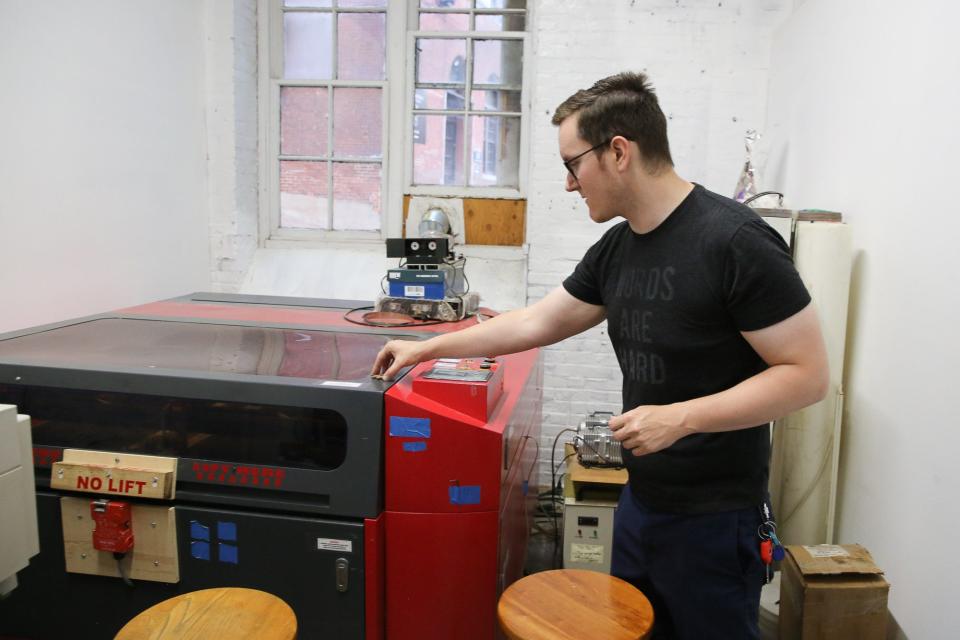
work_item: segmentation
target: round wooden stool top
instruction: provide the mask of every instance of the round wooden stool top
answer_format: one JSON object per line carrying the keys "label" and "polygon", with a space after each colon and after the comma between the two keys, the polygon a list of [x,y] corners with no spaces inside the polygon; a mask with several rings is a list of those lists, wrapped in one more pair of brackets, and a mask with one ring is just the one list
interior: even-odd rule
{"label": "round wooden stool top", "polygon": [[589,638],[601,638],[605,640],[637,640],[647,638],[652,628],[654,616],[651,604],[641,591],[623,580],[603,573],[581,570],[555,570],[531,574],[514,583],[505,590],[498,603],[498,617],[502,629],[510,640],[581,640]]}
{"label": "round wooden stool top", "polygon": [[296,618],[291,608],[283,600],[265,592],[243,588],[215,588],[182,594],[159,603],[141,613],[127,623],[113,640],[207,640],[214,638],[273,640],[294,640],[297,629]]}

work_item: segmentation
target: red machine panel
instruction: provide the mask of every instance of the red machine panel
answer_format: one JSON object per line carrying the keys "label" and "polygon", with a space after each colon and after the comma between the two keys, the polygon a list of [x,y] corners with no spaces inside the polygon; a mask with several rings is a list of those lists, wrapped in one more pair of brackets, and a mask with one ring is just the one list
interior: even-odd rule
{"label": "red machine panel", "polygon": [[420,638],[456,638],[460,640],[491,640],[496,634],[495,613],[498,594],[522,574],[534,497],[529,490],[529,480],[536,463],[537,447],[540,425],[540,369],[537,351],[499,357],[496,362],[477,360],[445,363],[438,378],[436,363],[422,363],[386,393],[385,401],[386,438],[385,449],[387,540],[387,637],[393,640]]}

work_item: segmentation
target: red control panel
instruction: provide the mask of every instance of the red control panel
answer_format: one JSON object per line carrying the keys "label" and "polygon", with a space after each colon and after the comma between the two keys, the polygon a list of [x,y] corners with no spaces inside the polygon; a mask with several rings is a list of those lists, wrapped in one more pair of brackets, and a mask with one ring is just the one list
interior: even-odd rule
{"label": "red control panel", "polygon": [[444,404],[481,421],[486,422],[503,393],[504,383],[503,373],[499,362],[492,358],[471,358],[467,359],[440,359],[434,362],[431,369],[417,376],[413,382],[413,391],[418,394]]}

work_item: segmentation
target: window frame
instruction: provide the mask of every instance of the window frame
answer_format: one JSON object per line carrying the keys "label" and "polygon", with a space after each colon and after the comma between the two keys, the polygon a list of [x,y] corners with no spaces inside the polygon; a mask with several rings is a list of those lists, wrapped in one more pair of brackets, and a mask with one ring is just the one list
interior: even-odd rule
{"label": "window frame", "polygon": [[[390,131],[403,131],[403,122],[396,114],[402,94],[404,56],[393,54],[404,43],[407,11],[395,0],[387,0],[385,8],[368,10],[348,8],[339,13],[385,13],[385,79],[372,81],[338,80],[284,80],[283,75],[284,49],[283,0],[258,0],[258,72],[260,184],[259,245],[266,248],[302,247],[304,242],[360,244],[382,244],[384,239],[399,234],[401,223],[390,203],[402,201],[402,173],[389,168],[402,160],[402,144],[391,140]],[[333,101],[333,91],[338,87],[379,88],[382,92],[381,112],[382,132],[380,229],[375,231],[285,228],[280,226],[280,163],[283,159],[280,149],[280,88],[290,86],[331,88],[328,105]],[[286,12],[312,12],[309,7],[287,7]],[[328,136],[332,135],[333,117],[328,118]],[[336,45],[334,41],[333,63],[336,70]],[[335,39],[337,26],[334,20],[332,33]],[[332,172],[328,172],[328,186],[332,178]]]}
{"label": "window frame", "polygon": [[[532,56],[530,30],[533,0],[528,0],[524,11],[525,31],[419,31],[420,2],[410,1],[407,22],[417,28],[407,31],[405,63],[406,67],[404,96],[403,167],[403,192],[412,196],[427,196],[469,198],[524,199],[527,193],[531,100]],[[522,41],[523,57],[521,64],[520,128],[517,187],[469,186],[470,144],[463,144],[465,185],[413,185],[413,121],[419,115],[447,115],[449,111],[437,110],[421,110],[414,115],[414,105],[416,86],[416,42],[418,38],[467,40],[464,124],[465,140],[470,130],[467,113],[472,112],[468,88],[473,86],[473,41],[496,39]],[[426,13],[443,13],[481,15],[516,13],[521,11],[495,8],[451,8],[430,8]],[[482,115],[494,116],[508,114],[514,118],[517,112],[482,111]]]}
{"label": "window frame", "polygon": [[[525,198],[527,194],[533,57],[531,30],[534,2],[528,0],[525,10],[525,31],[461,31],[453,32],[419,31],[419,2],[414,0],[386,0],[385,80],[379,81],[304,81],[283,79],[283,0],[257,0],[258,15],[257,64],[259,189],[258,246],[269,249],[305,248],[336,245],[372,249],[389,237],[401,237],[403,224],[402,203],[406,195],[466,198]],[[416,38],[437,36],[460,39],[510,39],[523,41],[518,179],[518,188],[459,185],[412,185],[415,52]],[[383,143],[381,165],[381,223],[379,231],[358,231],[280,228],[280,86],[317,86],[335,88],[339,82],[344,86],[382,86]],[[503,14],[505,10],[471,8],[472,14]],[[432,9],[431,12],[464,13],[462,9]],[[472,66],[472,48],[467,63]],[[465,145],[465,156],[469,156],[469,145]],[[484,115],[496,115],[500,112],[484,112]],[[302,11],[309,8],[287,8]]]}

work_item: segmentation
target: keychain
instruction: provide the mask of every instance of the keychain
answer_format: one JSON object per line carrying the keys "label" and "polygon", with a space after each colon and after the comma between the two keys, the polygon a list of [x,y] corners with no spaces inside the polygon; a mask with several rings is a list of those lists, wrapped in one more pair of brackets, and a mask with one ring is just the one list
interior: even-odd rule
{"label": "keychain", "polygon": [[776,534],[776,524],[772,517],[769,506],[765,500],[760,508],[763,521],[758,528],[758,536],[760,540],[760,554],[765,570],[765,583],[768,584],[772,581],[774,572],[772,562],[781,561],[785,556],[785,551],[783,546]]}

